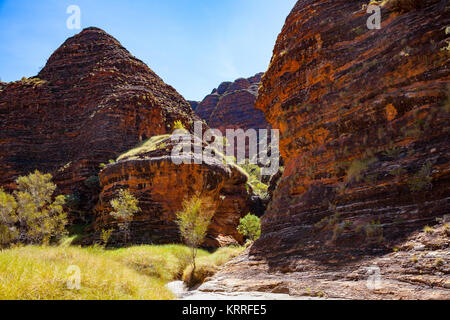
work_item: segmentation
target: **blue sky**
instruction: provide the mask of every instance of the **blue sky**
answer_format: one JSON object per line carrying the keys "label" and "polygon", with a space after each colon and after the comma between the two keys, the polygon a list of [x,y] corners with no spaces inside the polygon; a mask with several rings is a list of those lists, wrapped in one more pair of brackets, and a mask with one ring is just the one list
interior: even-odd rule
{"label": "blue sky", "polygon": [[81,28],[92,26],[101,28],[116,38],[134,55],[145,62],[167,83],[173,86],[187,99],[200,100],[222,82],[250,76],[267,69],[275,42],[287,16],[297,0],[130,0],[126,1],[104,0],[67,1],[63,0],[0,0],[0,77],[2,81],[13,81],[25,76],[29,77],[37,74],[48,58],[66,39],[81,30],[67,30],[66,21],[70,15],[65,12],[69,5],[78,5],[81,10]]}

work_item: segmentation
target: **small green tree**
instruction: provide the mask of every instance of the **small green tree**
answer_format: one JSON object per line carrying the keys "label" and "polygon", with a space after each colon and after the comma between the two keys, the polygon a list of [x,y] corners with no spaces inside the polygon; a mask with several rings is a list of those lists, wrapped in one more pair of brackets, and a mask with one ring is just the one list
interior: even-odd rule
{"label": "small green tree", "polygon": [[261,227],[260,218],[250,213],[248,213],[245,217],[240,219],[240,223],[237,229],[240,234],[247,237],[252,241],[256,241],[260,236],[261,232]]}
{"label": "small green tree", "polygon": [[176,214],[177,217],[176,222],[178,224],[181,235],[185,241],[185,242],[191,249],[191,259],[192,269],[191,276],[194,275],[196,267],[196,258],[199,246],[203,243],[206,236],[207,230],[210,224],[214,214],[214,211],[207,207],[209,199],[196,194],[191,199],[183,201],[183,209]]}
{"label": "small green tree", "polygon": [[16,240],[25,243],[48,243],[52,237],[59,237],[65,234],[65,227],[67,223],[67,216],[64,210],[66,196],[60,195],[53,199],[53,194],[56,188],[55,184],[51,182],[52,178],[51,174],[43,174],[37,171],[27,176],[20,177],[15,181],[19,188],[11,195],[0,189],[0,229],[2,230],[0,238],[0,243],[4,245]]}
{"label": "small green tree", "polygon": [[138,205],[139,201],[127,190],[121,189],[119,193],[118,197],[110,201],[110,204],[115,211],[110,212],[110,215],[119,221],[119,228],[124,234],[124,241],[127,242],[128,240],[130,231],[129,230],[130,223],[133,218],[134,214],[141,211]]}

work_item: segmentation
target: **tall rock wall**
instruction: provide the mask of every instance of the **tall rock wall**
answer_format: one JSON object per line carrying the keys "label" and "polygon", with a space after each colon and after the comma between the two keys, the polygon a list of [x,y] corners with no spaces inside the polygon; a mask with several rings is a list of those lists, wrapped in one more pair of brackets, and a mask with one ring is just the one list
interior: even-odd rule
{"label": "tall rock wall", "polygon": [[[449,277],[449,235],[446,215],[450,214],[450,185],[449,100],[450,78],[448,40],[449,8],[445,1],[421,1],[422,6],[400,9],[391,5],[396,1],[383,1],[381,30],[367,30],[366,23],[369,16],[364,7],[369,1],[325,0],[299,0],[289,15],[276,44],[270,66],[263,78],[256,106],[261,109],[272,126],[280,129],[280,152],[285,161],[285,170],[262,222],[262,236],[249,250],[247,255],[239,258],[217,277],[216,283],[220,288],[220,278],[225,288],[280,291],[298,294],[319,294],[338,297],[365,298],[425,298],[448,297],[450,286]],[[383,276],[384,282],[380,288],[369,288],[366,281],[372,272]],[[247,279],[260,279],[252,283]]]}

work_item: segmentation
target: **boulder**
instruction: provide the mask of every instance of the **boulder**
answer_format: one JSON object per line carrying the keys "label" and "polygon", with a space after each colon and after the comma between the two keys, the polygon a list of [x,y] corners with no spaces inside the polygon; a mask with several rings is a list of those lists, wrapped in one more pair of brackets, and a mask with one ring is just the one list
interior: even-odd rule
{"label": "boulder", "polygon": [[[177,144],[170,135],[155,136],[139,147],[121,155],[116,163],[109,165],[99,173],[102,190],[96,212],[95,228],[99,231],[103,229],[116,228],[116,222],[110,216],[110,200],[116,196],[118,189],[128,189],[139,201],[139,205],[142,211],[136,214],[131,224],[131,234],[130,243],[178,243],[182,241],[175,221],[176,215],[182,208],[183,200],[188,199],[197,193],[209,198],[208,207],[215,211],[204,246],[209,247],[218,247],[226,245],[242,243],[243,237],[236,231],[240,219],[248,213],[251,205],[251,194],[246,185],[248,176],[237,166],[224,163],[224,159],[204,158],[202,164],[176,164],[176,159],[193,159],[194,153],[183,154],[179,157],[172,157],[172,150]],[[208,146],[197,138],[186,133],[180,137],[193,142],[197,141],[204,148]],[[123,238],[117,231],[111,239],[111,244],[120,245]]]}

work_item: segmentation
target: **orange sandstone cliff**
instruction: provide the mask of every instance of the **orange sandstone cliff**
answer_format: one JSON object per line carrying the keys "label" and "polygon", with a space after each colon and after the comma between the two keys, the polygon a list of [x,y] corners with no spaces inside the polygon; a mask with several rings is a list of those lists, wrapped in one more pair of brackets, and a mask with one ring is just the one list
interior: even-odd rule
{"label": "orange sandstone cliff", "polygon": [[[243,238],[237,231],[239,220],[249,212],[252,204],[251,198],[252,194],[247,187],[247,176],[238,166],[225,164],[224,158],[216,159],[210,157],[204,158],[202,164],[193,164],[194,153],[182,154],[178,156],[172,156],[172,150],[177,144],[177,140],[172,140],[171,135],[154,136],[141,146],[131,150],[119,157],[117,162],[109,165],[99,173],[102,190],[96,212],[95,226],[98,231],[112,227],[117,231],[116,222],[109,216],[110,208],[109,201],[116,196],[118,189],[128,189],[139,201],[139,207],[143,210],[134,216],[130,229],[131,233],[128,241],[132,243],[177,243],[181,240],[176,221],[176,213],[182,209],[183,200],[190,199],[193,195],[198,194],[207,199],[207,206],[214,214],[204,246],[213,247],[242,243]],[[190,142],[198,141],[203,150],[208,146],[198,138],[186,133],[179,137]],[[125,238],[120,232],[114,232],[110,243],[122,245]],[[191,164],[177,164],[187,158],[193,159]]]}
{"label": "orange sandstone cliff", "polygon": [[263,112],[255,108],[255,104],[258,93],[258,88],[261,83],[262,72],[254,76],[247,79],[242,78],[238,79],[233,82],[224,82],[215,89],[199,103],[190,102],[195,108],[197,115],[206,121],[211,128],[219,129],[224,134],[227,129],[270,129],[270,126],[265,119]]}
{"label": "orange sandstone cliff", "polygon": [[369,1],[327,0],[299,0],[289,15],[276,43],[269,69],[264,75],[256,106],[263,111],[269,123],[280,130],[280,152],[285,161],[285,169],[262,221],[262,236],[246,253],[227,265],[212,281],[204,285],[200,290],[257,290],[345,298],[450,298],[450,242],[449,238],[450,190],[449,96],[450,78],[448,41],[449,8],[445,1],[420,1],[421,6],[398,8],[398,1],[383,1],[381,30],[368,30],[365,23],[369,17],[364,6]]}

